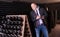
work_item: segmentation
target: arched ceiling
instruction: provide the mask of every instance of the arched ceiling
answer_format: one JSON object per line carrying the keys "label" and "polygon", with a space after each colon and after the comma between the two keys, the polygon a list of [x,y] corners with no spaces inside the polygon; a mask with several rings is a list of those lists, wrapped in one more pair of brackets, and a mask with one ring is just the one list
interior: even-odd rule
{"label": "arched ceiling", "polygon": [[31,2],[42,3],[55,3],[60,2],[60,0],[19,0],[22,1]]}
{"label": "arched ceiling", "polygon": [[14,1],[26,2],[31,2],[42,3],[55,3],[60,2],[60,0],[0,0],[1,1],[11,2]]}

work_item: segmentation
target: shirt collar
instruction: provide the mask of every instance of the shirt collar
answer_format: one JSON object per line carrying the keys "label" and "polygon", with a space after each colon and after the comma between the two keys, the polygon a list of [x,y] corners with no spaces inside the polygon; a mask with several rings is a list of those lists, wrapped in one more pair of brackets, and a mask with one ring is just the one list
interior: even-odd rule
{"label": "shirt collar", "polygon": [[35,9],[38,10],[39,10],[39,6]]}
{"label": "shirt collar", "polygon": [[35,11],[36,13],[36,10],[39,10],[39,6],[38,6]]}

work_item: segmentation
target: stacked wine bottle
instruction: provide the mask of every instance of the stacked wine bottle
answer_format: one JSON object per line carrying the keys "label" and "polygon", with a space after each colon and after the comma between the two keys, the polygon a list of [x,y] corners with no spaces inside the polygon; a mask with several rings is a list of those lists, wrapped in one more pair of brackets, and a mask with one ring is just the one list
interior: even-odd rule
{"label": "stacked wine bottle", "polygon": [[[27,25],[28,24],[24,24],[26,23],[25,16],[19,15],[7,15],[5,16],[0,16],[0,37],[30,37],[30,34],[27,33],[29,33],[28,29],[29,29]],[[25,28],[25,26],[26,26],[26,27]]]}

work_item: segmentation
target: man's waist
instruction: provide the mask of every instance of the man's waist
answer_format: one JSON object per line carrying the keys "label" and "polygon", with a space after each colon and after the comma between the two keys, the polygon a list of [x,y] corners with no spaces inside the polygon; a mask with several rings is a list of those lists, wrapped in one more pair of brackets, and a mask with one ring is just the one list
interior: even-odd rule
{"label": "man's waist", "polygon": [[36,24],[36,28],[38,26],[43,26],[45,24]]}

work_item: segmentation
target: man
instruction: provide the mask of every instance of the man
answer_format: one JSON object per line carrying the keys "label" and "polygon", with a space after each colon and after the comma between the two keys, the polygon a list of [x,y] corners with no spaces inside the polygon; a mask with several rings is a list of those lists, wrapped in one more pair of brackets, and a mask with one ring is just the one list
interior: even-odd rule
{"label": "man", "polygon": [[31,7],[33,11],[31,11],[30,15],[33,22],[34,22],[36,34],[36,37],[40,37],[40,34],[39,34],[41,30],[42,32],[44,36],[44,37],[48,37],[48,32],[44,22],[45,17],[47,16],[46,11],[42,8],[40,8],[37,4],[33,3],[31,3]]}

